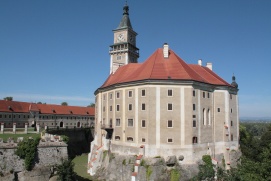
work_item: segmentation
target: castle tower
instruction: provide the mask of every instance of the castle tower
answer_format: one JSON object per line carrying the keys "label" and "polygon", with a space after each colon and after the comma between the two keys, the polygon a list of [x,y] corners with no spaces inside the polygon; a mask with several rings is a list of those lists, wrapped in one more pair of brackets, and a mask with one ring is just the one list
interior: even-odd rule
{"label": "castle tower", "polygon": [[110,74],[115,72],[119,67],[125,65],[129,63],[136,63],[138,62],[139,54],[139,50],[136,46],[136,39],[137,33],[133,30],[129,17],[129,8],[127,4],[123,7],[123,16],[119,25],[117,29],[113,30],[114,34],[114,44],[110,46],[110,52],[109,50],[110,58]]}

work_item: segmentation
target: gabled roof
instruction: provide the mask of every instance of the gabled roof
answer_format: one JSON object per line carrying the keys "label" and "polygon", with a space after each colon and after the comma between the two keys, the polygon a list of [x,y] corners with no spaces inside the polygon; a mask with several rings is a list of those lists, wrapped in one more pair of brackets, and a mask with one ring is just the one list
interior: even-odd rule
{"label": "gabled roof", "polygon": [[31,111],[37,111],[41,114],[70,115],[75,115],[90,116],[95,114],[95,108],[91,107],[68,106],[57,105],[51,104],[41,104],[22,102],[14,101],[10,101],[0,100],[0,112],[28,113]]}
{"label": "gabled roof", "polygon": [[169,57],[164,59],[163,48],[158,48],[144,63],[131,63],[123,66],[118,69],[115,73],[110,75],[103,85],[100,87],[102,88],[121,83],[126,83],[135,81],[146,80],[182,80],[195,81],[209,84],[225,86],[232,86],[221,78],[211,70],[209,68],[194,64],[188,64],[184,61],[173,51],[169,49]]}

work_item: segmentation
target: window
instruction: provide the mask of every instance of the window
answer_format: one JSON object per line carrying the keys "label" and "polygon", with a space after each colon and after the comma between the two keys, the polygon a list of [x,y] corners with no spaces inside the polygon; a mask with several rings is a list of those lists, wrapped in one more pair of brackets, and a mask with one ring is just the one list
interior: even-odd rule
{"label": "window", "polygon": [[115,136],[115,140],[118,141],[120,140],[120,136]]}
{"label": "window", "polygon": [[20,118],[20,115],[18,115],[18,118]]}
{"label": "window", "polygon": [[168,96],[171,96],[169,97],[173,96],[173,90],[172,89],[168,89]]}
{"label": "window", "polygon": [[103,112],[105,112],[105,105],[103,108]]}
{"label": "window", "polygon": [[112,93],[110,93],[110,99],[112,99]]}
{"label": "window", "polygon": [[110,106],[110,111],[112,111],[112,106]]}
{"label": "window", "polygon": [[232,99],[232,94],[230,94],[230,99]]}
{"label": "window", "polygon": [[146,126],[146,122],[147,121],[143,120],[141,122],[141,127],[145,128]]}
{"label": "window", "polygon": [[122,57],[121,56],[117,56],[117,60],[121,60]]}
{"label": "window", "polygon": [[142,90],[141,91],[141,96],[144,97],[145,97],[146,93],[145,89],[144,89]]}
{"label": "window", "polygon": [[203,98],[205,98],[205,92],[203,92]]}
{"label": "window", "polygon": [[133,141],[133,137],[127,137],[127,141],[131,142],[130,141],[132,142]]}
{"label": "window", "polygon": [[194,144],[197,143],[197,137],[193,137],[192,140],[193,145]]}
{"label": "window", "polygon": [[233,141],[233,134],[231,134],[231,141]]}
{"label": "window", "polygon": [[133,119],[128,119],[128,127],[133,127]]}
{"label": "window", "polygon": [[172,103],[168,103],[168,110],[173,110],[173,106]]}
{"label": "window", "polygon": [[220,108],[218,108],[217,111],[220,112]]}
{"label": "window", "polygon": [[232,112],[232,107],[231,109],[231,114]]}
{"label": "window", "polygon": [[132,109],[132,104],[129,104],[128,106],[128,110],[131,111]]}
{"label": "window", "polygon": [[142,138],[142,142],[145,142],[146,141],[145,138]]}
{"label": "window", "polygon": [[168,120],[167,123],[167,127],[169,128],[173,128],[173,121],[172,120]]}
{"label": "window", "polygon": [[207,97],[210,98],[210,93],[208,91]]}
{"label": "window", "polygon": [[231,126],[233,126],[233,121],[231,119]]}
{"label": "window", "polygon": [[0,118],[2,118],[2,115],[0,115]]}
{"label": "window", "polygon": [[211,113],[209,109],[208,110],[208,124],[210,127],[211,123]]}
{"label": "window", "polygon": [[193,127],[196,127],[196,120],[193,120]]}
{"label": "window", "polygon": [[128,91],[128,97],[132,97],[133,93],[132,95],[133,92],[132,91]]}
{"label": "window", "polygon": [[120,105],[116,105],[116,111],[119,111],[120,109]]}
{"label": "window", "polygon": [[118,117],[116,120],[116,126],[120,126],[120,119]]}
{"label": "window", "polygon": [[196,115],[193,115],[193,118],[196,118]]}
{"label": "window", "polygon": [[142,110],[146,110],[146,108],[145,103],[142,103]]}
{"label": "window", "polygon": [[193,97],[197,96],[196,95],[196,93],[194,89],[193,91]]}
{"label": "window", "polygon": [[11,118],[11,115],[9,115],[9,118]]}
{"label": "window", "polygon": [[116,92],[116,98],[120,98],[120,93],[118,92]]}
{"label": "window", "polygon": [[173,143],[173,139],[172,138],[168,138],[167,141],[169,143]]}
{"label": "window", "polygon": [[106,100],[106,96],[104,94],[103,98],[104,102]]}
{"label": "window", "polygon": [[207,110],[203,109],[203,125],[206,125],[206,111]]}
{"label": "window", "polygon": [[193,109],[195,112],[196,108],[196,105],[194,103],[193,105]]}

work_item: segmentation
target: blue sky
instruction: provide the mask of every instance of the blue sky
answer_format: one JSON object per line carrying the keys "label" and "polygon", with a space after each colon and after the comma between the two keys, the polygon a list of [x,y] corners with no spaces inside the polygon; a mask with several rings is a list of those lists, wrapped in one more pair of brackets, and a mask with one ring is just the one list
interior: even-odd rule
{"label": "blue sky", "polygon": [[[0,0],[0,21],[1,25],[0,32],[0,97],[12,96],[16,101],[37,102],[42,102],[58,104],[65,101],[72,105],[86,106],[94,101],[94,92],[105,80],[109,73],[109,45],[113,44],[113,29],[117,28],[122,16],[122,10],[125,0],[82,0],[78,1],[72,0]],[[202,59],[204,65],[208,62],[213,62],[213,70],[225,80],[231,82],[232,74],[234,74],[239,85],[239,104],[241,117],[271,117],[271,44],[271,0],[231,0],[227,1],[213,0],[195,0],[191,1],[175,0],[166,1],[162,0],[129,0],[128,4],[130,8],[130,19],[134,30],[138,33],[137,40],[137,46],[140,50],[139,62],[143,62],[158,48],[162,47],[163,43],[167,42],[172,50],[188,63],[197,63],[197,59]]]}

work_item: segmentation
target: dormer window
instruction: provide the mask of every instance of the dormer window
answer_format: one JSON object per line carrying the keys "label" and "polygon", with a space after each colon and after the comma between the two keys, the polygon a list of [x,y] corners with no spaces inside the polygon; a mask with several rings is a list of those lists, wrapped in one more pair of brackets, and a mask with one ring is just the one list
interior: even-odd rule
{"label": "dormer window", "polygon": [[70,110],[70,114],[73,114],[72,110],[71,112]]}

